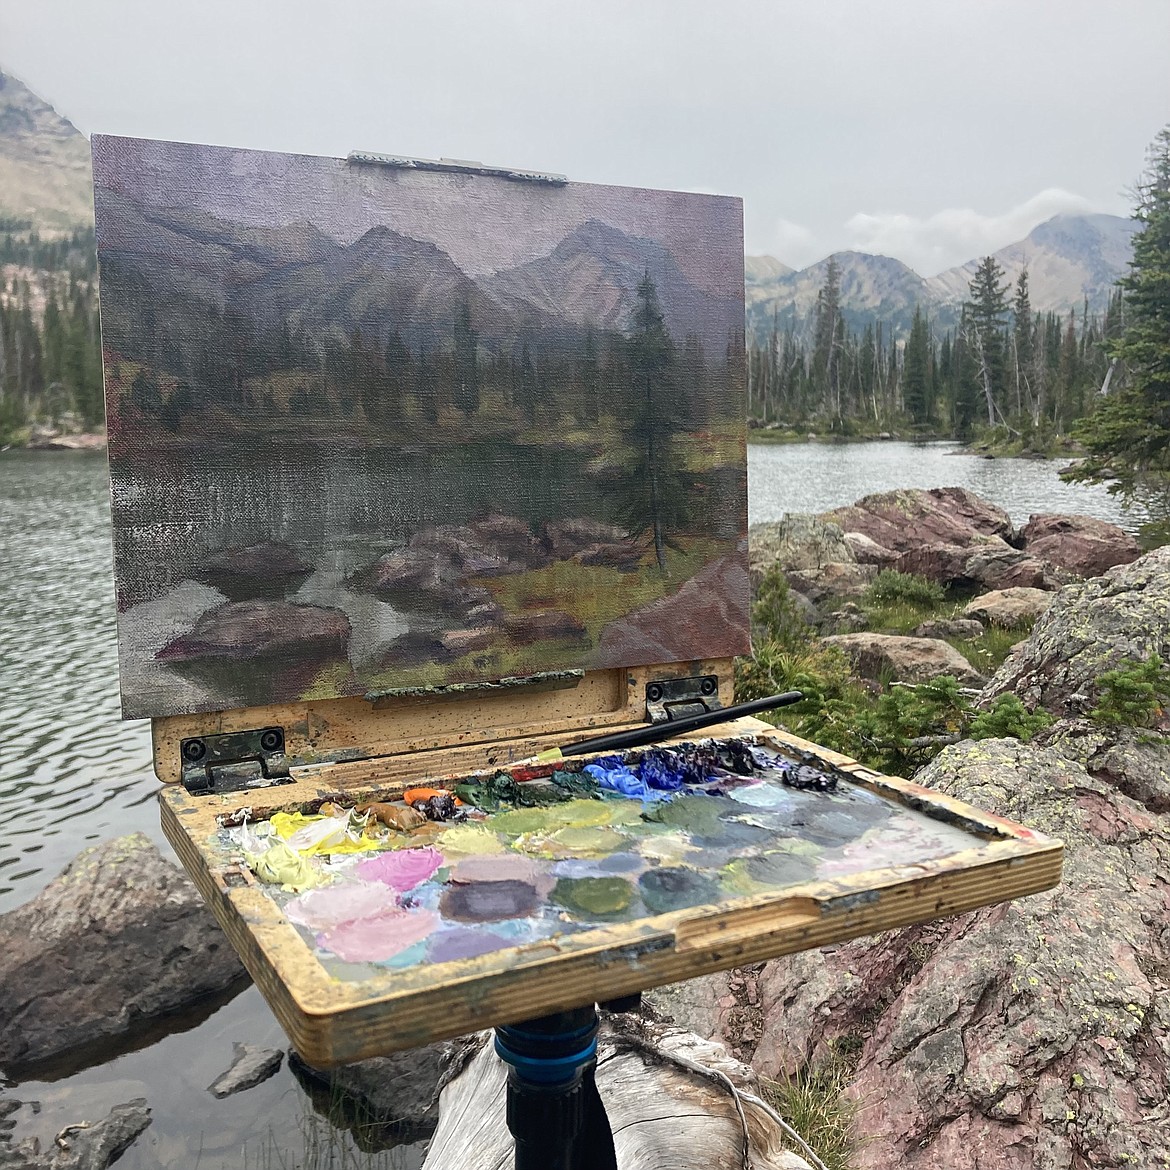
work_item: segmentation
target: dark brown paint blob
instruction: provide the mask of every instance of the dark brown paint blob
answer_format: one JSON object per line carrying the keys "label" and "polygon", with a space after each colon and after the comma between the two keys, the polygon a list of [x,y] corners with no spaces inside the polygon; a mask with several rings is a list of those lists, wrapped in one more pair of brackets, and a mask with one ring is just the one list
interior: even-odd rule
{"label": "dark brown paint blob", "polygon": [[511,880],[450,885],[444,892],[440,902],[440,911],[445,919],[466,922],[487,922],[526,917],[535,913],[541,903],[536,887],[526,882]]}

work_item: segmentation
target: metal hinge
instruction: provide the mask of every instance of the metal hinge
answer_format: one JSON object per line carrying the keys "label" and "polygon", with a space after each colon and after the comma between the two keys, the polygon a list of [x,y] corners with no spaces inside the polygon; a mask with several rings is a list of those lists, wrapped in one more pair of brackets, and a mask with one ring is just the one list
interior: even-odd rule
{"label": "metal hinge", "polygon": [[289,782],[289,766],[284,752],[285,740],[283,731],[279,726],[253,730],[186,738],[181,741],[180,750],[182,766],[181,779],[185,788],[194,795],[236,791],[241,789]]}
{"label": "metal hinge", "polygon": [[652,725],[721,709],[718,676],[707,675],[688,678],[677,678],[654,680],[646,685],[646,705],[647,719]]}

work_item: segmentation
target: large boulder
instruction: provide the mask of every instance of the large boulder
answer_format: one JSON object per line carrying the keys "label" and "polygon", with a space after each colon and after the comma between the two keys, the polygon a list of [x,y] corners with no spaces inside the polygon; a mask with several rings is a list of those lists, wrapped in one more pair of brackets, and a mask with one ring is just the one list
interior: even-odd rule
{"label": "large boulder", "polygon": [[865,535],[882,547],[901,554],[928,544],[968,546],[978,542],[979,537],[998,537],[1006,541],[1012,534],[1012,523],[1007,513],[963,488],[950,487],[931,489],[904,489],[867,495],[852,505],[824,513],[820,519],[837,524],[846,533],[856,532]]}
{"label": "large boulder", "polygon": [[280,657],[344,655],[351,630],[349,621],[342,610],[283,601],[252,600],[225,603],[200,616],[193,630],[171,641],[157,653],[160,662],[179,663],[209,659],[251,659],[267,655]]}
{"label": "large boulder", "polygon": [[1163,1120],[1170,1087],[1170,936],[1165,927],[1170,901],[1164,876],[1170,872],[1170,821],[1121,793],[1064,751],[1008,739],[950,746],[915,780],[1065,840],[1063,883],[1053,891],[937,922],[848,943],[830,953],[811,952],[768,963],[758,982],[764,1026],[751,1063],[769,1077],[792,1074],[841,1047],[858,1053],[852,1091],[859,1101],[858,1127],[864,1140],[854,1162],[858,1170],[934,1170],[1071,1170],[1076,1167],[1159,1166],[1170,1162],[1170,1131]]}
{"label": "large boulder", "polygon": [[1094,706],[1099,676],[1123,663],[1137,663],[1155,653],[1170,661],[1170,545],[1156,550],[1127,565],[1115,567],[1102,576],[1060,589],[1026,641],[1016,646],[990,682],[984,696],[988,699],[1001,692],[1015,692],[1030,709],[1040,705],[1056,715],[1076,715]]}
{"label": "large boulder", "polygon": [[855,554],[839,526],[808,513],[785,513],[781,521],[753,524],[748,531],[750,564],[751,570],[762,572],[776,563],[784,570],[816,570],[829,563],[856,561]]}
{"label": "large boulder", "polygon": [[1081,515],[1033,514],[1019,534],[1020,543],[1030,556],[1046,560],[1081,577],[1097,576],[1117,565],[1131,563],[1140,555],[1135,538],[1113,524]]}
{"label": "large boulder", "polygon": [[860,600],[879,571],[876,565],[841,562],[830,562],[818,569],[794,570],[786,572],[785,576],[791,588],[817,606],[829,601],[844,600]]}
{"label": "large boulder", "polygon": [[969,556],[963,570],[965,580],[991,590],[1021,587],[1055,591],[1065,584],[1075,579],[1074,574],[1030,553],[1011,548],[980,548]]}
{"label": "large boulder", "polygon": [[26,1139],[12,1147],[0,1137],[0,1170],[104,1170],[117,1161],[151,1123],[150,1110],[144,1098],[137,1098],[129,1102],[115,1106],[105,1118],[98,1122],[82,1121],[66,1126],[57,1134],[52,1148],[42,1152],[36,1138]]}
{"label": "large boulder", "polygon": [[1011,587],[982,594],[969,602],[964,609],[964,616],[991,626],[1011,629],[1025,626],[1035,621],[1047,611],[1053,600],[1053,594],[1043,590],[1024,587]]}
{"label": "large boulder", "polygon": [[984,680],[963,655],[946,642],[932,638],[899,636],[865,632],[857,632],[830,636],[823,639],[823,644],[836,646],[846,654],[857,674],[864,678],[875,680],[887,676],[899,681],[922,682],[944,675],[952,675],[962,684],[973,686],[982,685]]}
{"label": "large boulder", "polygon": [[131,1033],[147,1021],[176,1011],[208,995],[223,991],[245,977],[244,969],[191,882],[171,864],[143,834],[136,833],[84,851],[36,898],[0,918],[0,1044],[0,1066],[7,1071],[68,1053],[75,1056],[79,1047]]}

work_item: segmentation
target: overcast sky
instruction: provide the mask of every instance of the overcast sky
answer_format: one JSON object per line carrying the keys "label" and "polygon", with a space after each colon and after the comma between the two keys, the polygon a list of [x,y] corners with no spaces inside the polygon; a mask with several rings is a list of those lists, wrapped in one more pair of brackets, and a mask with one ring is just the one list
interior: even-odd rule
{"label": "overcast sky", "polygon": [[703,191],[744,197],[747,252],[771,254],[798,268],[843,247],[894,255],[926,275],[1001,247],[1060,210],[1128,213],[1127,189],[1141,172],[1146,145],[1170,118],[1170,0],[586,0],[0,0],[0,67],[20,78],[85,131],[335,155],[357,148],[426,157],[448,156],[564,173],[575,180]]}

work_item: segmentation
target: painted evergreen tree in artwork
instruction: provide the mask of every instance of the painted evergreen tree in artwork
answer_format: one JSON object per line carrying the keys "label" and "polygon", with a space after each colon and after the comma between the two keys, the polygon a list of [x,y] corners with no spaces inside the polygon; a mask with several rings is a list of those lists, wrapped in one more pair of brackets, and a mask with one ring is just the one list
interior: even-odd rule
{"label": "painted evergreen tree in artwork", "polygon": [[1134,237],[1131,270],[1119,283],[1124,293],[1124,324],[1116,337],[1106,341],[1108,355],[1124,366],[1125,380],[1123,387],[1101,398],[1095,411],[1075,430],[1088,455],[1073,473],[1075,478],[1113,482],[1123,495],[1130,496],[1141,483],[1160,476],[1164,487],[1170,479],[1170,125],[1160,131],[1149,151],[1147,169],[1138,186],[1134,217],[1142,226]]}
{"label": "painted evergreen tree in artwork", "polygon": [[686,507],[681,458],[674,440],[683,423],[677,380],[675,345],[665,322],[654,282],[647,271],[638,286],[626,347],[630,390],[625,438],[631,454],[621,486],[623,518],[630,534],[652,531],[656,560],[662,572],[666,570],[665,551],[670,530],[686,522]]}

